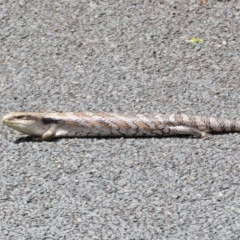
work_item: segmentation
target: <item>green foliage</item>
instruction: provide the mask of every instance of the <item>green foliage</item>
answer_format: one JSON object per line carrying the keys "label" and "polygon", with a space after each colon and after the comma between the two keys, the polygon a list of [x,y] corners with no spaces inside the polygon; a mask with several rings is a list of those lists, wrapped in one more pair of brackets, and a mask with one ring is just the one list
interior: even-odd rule
{"label": "green foliage", "polygon": [[203,39],[195,37],[191,39],[190,38],[189,42],[194,43],[202,43],[203,41]]}

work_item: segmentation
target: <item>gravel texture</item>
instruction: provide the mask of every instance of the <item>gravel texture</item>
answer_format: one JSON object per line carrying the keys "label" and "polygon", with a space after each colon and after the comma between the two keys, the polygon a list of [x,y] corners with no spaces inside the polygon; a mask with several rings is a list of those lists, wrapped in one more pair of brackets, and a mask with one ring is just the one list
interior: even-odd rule
{"label": "gravel texture", "polygon": [[[239,0],[223,1],[208,0],[206,5],[194,0],[124,1],[109,0],[105,1],[70,0],[52,1],[0,0],[0,99],[1,116],[12,111],[97,111],[139,113],[180,113],[239,118],[240,100],[240,68],[240,4]],[[211,239],[240,240],[240,134],[217,135],[211,140],[185,138],[123,139],[62,139],[57,141],[38,143],[30,141],[16,141],[24,135],[1,125],[0,189],[0,239],[6,240],[47,239],[124,239],[128,240],[163,239],[175,240]],[[203,38],[202,44],[188,42],[195,37]]]}

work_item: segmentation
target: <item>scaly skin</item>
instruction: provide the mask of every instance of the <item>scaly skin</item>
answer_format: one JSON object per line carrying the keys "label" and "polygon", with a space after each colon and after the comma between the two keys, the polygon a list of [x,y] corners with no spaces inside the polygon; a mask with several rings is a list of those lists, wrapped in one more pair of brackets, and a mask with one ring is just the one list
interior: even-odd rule
{"label": "scaly skin", "polygon": [[139,137],[143,136],[154,137],[159,137],[181,135],[190,135],[197,138],[210,138],[210,133],[217,133],[240,132],[240,121],[234,120],[211,118],[213,117],[204,117],[179,114],[137,114],[133,115],[127,114],[101,113],[80,112],[76,113],[69,112],[63,113],[44,113],[22,112],[14,112],[4,116],[2,120],[3,124],[30,136],[37,137],[42,140],[51,140],[52,138],[65,137],[106,137],[110,136],[115,137]]}

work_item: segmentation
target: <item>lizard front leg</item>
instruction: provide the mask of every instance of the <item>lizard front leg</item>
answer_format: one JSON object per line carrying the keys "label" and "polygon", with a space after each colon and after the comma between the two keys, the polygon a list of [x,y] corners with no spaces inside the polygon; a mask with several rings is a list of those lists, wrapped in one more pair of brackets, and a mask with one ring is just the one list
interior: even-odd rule
{"label": "lizard front leg", "polygon": [[55,137],[56,130],[56,126],[52,126],[41,136],[32,136],[32,140],[40,142],[43,141],[48,141]]}

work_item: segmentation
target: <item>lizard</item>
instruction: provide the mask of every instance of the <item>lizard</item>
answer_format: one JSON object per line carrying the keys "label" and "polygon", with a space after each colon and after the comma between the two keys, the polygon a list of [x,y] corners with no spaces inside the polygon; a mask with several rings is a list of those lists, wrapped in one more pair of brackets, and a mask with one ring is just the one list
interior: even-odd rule
{"label": "lizard", "polygon": [[2,120],[3,124],[20,132],[31,136],[43,141],[47,141],[54,138],[71,137],[145,137],[159,137],[183,135],[189,135],[196,138],[202,138],[207,139],[211,138],[211,133],[219,133],[240,132],[240,120],[221,119],[217,118],[182,114],[131,114],[103,113],[81,112],[74,113],[72,112],[46,113],[24,112],[13,112],[4,116]]}

